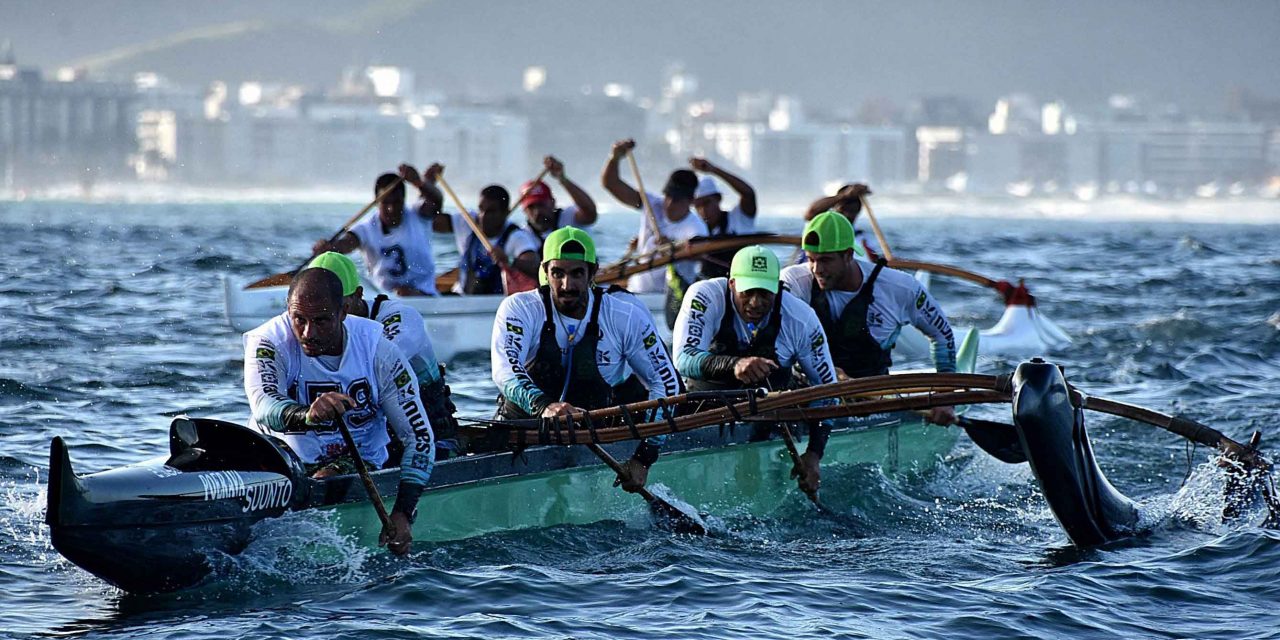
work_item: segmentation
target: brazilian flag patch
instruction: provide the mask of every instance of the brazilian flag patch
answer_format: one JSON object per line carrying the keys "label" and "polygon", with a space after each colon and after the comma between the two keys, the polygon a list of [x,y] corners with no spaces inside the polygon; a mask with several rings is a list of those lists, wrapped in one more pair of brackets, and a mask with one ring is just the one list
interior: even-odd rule
{"label": "brazilian flag patch", "polygon": [[397,313],[383,319],[381,323],[385,325],[383,326],[388,326],[392,324],[399,323],[401,320],[401,314]]}
{"label": "brazilian flag patch", "polygon": [[394,380],[397,387],[404,387],[409,384],[411,379],[409,373],[405,370],[401,370]]}
{"label": "brazilian flag patch", "polygon": [[656,345],[657,341],[656,334],[651,332],[643,338],[643,343],[646,349],[652,348]]}
{"label": "brazilian flag patch", "polygon": [[706,305],[701,302],[701,300],[695,298],[691,303],[691,308],[696,311],[705,312],[707,308]]}
{"label": "brazilian flag patch", "polygon": [[508,332],[513,333],[517,335],[523,335],[523,328],[508,322],[506,324],[506,328]]}
{"label": "brazilian flag patch", "polygon": [[825,343],[825,334],[820,333],[813,337],[811,344],[811,348],[816,349]]}
{"label": "brazilian flag patch", "polygon": [[917,309],[922,309],[925,303],[926,299],[926,293],[922,291],[919,295],[917,299],[915,304]]}
{"label": "brazilian flag patch", "polygon": [[273,348],[265,346],[261,346],[256,349],[255,357],[259,359],[275,359],[276,353]]}

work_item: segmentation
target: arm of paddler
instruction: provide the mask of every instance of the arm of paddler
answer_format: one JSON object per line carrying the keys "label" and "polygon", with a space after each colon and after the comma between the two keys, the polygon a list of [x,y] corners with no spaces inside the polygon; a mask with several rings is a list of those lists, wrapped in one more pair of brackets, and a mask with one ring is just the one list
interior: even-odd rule
{"label": "arm of paddler", "polygon": [[[628,314],[620,340],[626,361],[648,390],[648,399],[671,397],[681,393],[679,375],[664,344],[659,337],[651,315],[635,305],[625,304],[610,308]],[[644,486],[647,479],[647,470],[657,459],[668,437],[664,434],[647,438],[641,441],[626,466],[632,481],[622,483],[624,490],[635,491]],[[656,419],[656,411],[649,418]]]}
{"label": "arm of paddler", "polygon": [[[796,360],[811,385],[824,385],[836,382],[836,369],[831,357],[827,337],[814,311],[807,305],[795,305],[790,316],[791,321],[786,328],[788,343],[794,350]],[[806,492],[817,491],[820,481],[820,465],[831,430],[830,424],[823,422],[811,422],[809,426],[809,436],[805,451],[801,457],[801,467],[798,480],[801,489]],[[813,402],[810,406],[818,407],[834,404],[834,399],[823,399]]]}
{"label": "arm of paddler", "polygon": [[393,310],[378,320],[383,326],[383,335],[400,349],[409,360],[411,368],[421,385],[426,386],[440,379],[441,375],[440,368],[427,332],[425,323],[420,313],[415,309],[406,305],[397,305]]}
{"label": "arm of paddler", "polygon": [[917,282],[912,300],[906,308],[910,323],[923,333],[932,343],[932,351],[936,370],[941,373],[955,372],[957,353],[954,333],[947,317],[942,309],[923,286]]}
{"label": "arm of paddler", "polygon": [[244,340],[245,345],[244,364],[244,387],[254,422],[276,432],[303,430],[307,427],[306,420],[309,407],[293,400],[279,390],[286,373],[285,359],[275,345],[264,337],[246,334]]}
{"label": "arm of paddler", "polygon": [[673,348],[676,352],[675,359],[676,368],[681,375],[689,379],[715,381],[734,381],[734,366],[739,358],[731,356],[712,354],[709,349],[725,312],[722,293],[713,281],[703,281],[690,286],[683,299],[673,331]]}
{"label": "arm of paddler", "polygon": [[537,319],[524,311],[532,311],[523,307],[518,296],[508,296],[501,303],[495,315],[491,343],[491,377],[504,398],[531,416],[539,416],[555,399],[543,393],[524,369],[534,348],[533,342],[541,323],[540,301],[535,301],[539,311]]}
{"label": "arm of paddler", "polygon": [[382,339],[376,349],[374,367],[379,387],[380,408],[387,420],[388,425],[404,445],[404,451],[400,462],[401,476],[391,516],[396,531],[385,532],[382,541],[396,554],[407,553],[412,540],[411,525],[416,518],[417,504],[434,468],[435,452],[434,435],[418,391],[417,383],[402,352],[388,340]]}

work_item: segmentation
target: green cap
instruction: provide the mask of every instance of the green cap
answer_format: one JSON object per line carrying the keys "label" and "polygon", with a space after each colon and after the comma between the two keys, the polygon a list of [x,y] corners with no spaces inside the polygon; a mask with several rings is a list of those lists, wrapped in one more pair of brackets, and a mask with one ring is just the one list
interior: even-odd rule
{"label": "green cap", "polygon": [[344,297],[352,295],[360,285],[360,281],[355,263],[346,255],[330,251],[318,255],[309,263],[308,268],[321,268],[329,270],[337,275],[342,285]]}
{"label": "green cap", "polygon": [[[805,225],[802,235],[802,250],[819,253],[842,252],[854,248],[854,229],[849,220],[841,213],[834,211],[827,211],[816,216]],[[816,238],[817,244],[812,243]]]}
{"label": "green cap", "polygon": [[745,291],[753,289],[765,289],[776,294],[779,289],[779,262],[777,256],[770,250],[763,246],[753,245],[741,249],[734,255],[730,269],[730,277],[734,282],[737,291]]}
{"label": "green cap", "polygon": [[549,234],[543,243],[543,264],[552,260],[580,260],[593,264],[597,264],[596,250],[591,236],[585,230],[570,226],[558,229]]}

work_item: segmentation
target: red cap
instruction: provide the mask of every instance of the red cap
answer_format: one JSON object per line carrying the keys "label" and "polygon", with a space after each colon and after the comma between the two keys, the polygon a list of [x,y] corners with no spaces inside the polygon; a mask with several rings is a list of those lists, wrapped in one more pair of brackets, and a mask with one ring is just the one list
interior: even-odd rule
{"label": "red cap", "polygon": [[553,200],[552,192],[547,184],[541,181],[535,182],[531,181],[523,184],[521,188],[522,197],[521,195],[520,205],[525,207],[542,202],[548,202]]}

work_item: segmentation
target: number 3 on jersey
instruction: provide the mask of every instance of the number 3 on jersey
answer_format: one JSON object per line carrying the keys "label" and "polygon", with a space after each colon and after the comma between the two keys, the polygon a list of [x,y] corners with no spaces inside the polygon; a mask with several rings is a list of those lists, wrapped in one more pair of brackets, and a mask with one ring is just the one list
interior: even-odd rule
{"label": "number 3 on jersey", "polygon": [[[350,428],[358,428],[370,422],[375,415],[372,399],[372,388],[368,380],[363,377],[352,382],[344,392],[355,401],[356,406],[346,411],[343,416]],[[343,393],[340,385],[333,383],[309,382],[305,386],[309,405],[325,393],[332,392]]]}
{"label": "number 3 on jersey", "polygon": [[408,270],[406,261],[404,255],[404,250],[398,245],[393,245],[382,249],[382,254],[387,258],[391,259],[394,265],[388,271],[388,275],[394,278],[399,278],[404,276]]}

